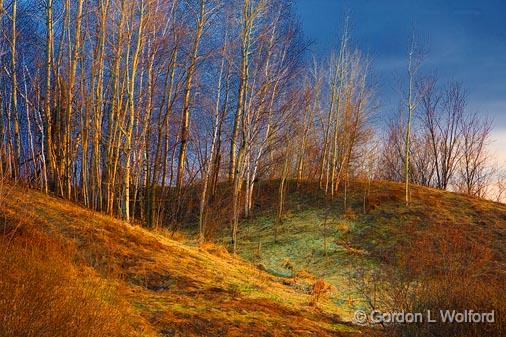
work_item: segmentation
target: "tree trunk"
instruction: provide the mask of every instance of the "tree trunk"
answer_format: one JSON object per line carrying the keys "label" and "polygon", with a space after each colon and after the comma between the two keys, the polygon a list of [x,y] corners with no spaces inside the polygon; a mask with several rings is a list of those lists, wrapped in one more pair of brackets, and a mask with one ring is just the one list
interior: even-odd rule
{"label": "tree trunk", "polygon": [[137,69],[140,54],[142,46],[142,33],[144,22],[144,0],[140,0],[139,20],[138,25],[136,47],[135,49],[131,67],[131,72],[128,85],[128,97],[129,101],[128,105],[129,109],[129,116],[127,120],[126,138],[125,147],[125,162],[124,185],[124,206],[123,208],[124,212],[123,217],[125,221],[130,222],[130,184],[132,145],[132,136],[135,119],[135,111],[134,100]]}
{"label": "tree trunk", "polygon": [[190,112],[190,104],[192,84],[197,62],[198,53],[200,42],[206,21],[206,11],[205,4],[206,0],[200,0],[200,12],[193,45],[191,58],[189,67],[188,67],[183,99],[180,142],[178,161],[178,167],[176,184],[176,188],[178,195],[178,203],[180,201],[184,178],[189,136]]}
{"label": "tree trunk", "polygon": [[13,0],[11,5],[12,9],[12,14],[11,18],[12,24],[11,28],[12,32],[11,41],[11,74],[12,86],[11,90],[12,100],[12,108],[11,108],[14,120],[14,168],[13,172],[15,181],[19,180],[21,167],[21,149],[20,128],[19,121],[18,100],[17,65],[16,61],[17,45],[17,0]]}
{"label": "tree trunk", "polygon": [[46,48],[46,80],[44,104],[45,120],[46,124],[45,131],[46,131],[45,138],[46,143],[45,146],[47,152],[45,157],[48,162],[46,166],[49,170],[48,179],[55,189],[57,184],[58,178],[56,172],[56,162],[53,143],[53,121],[51,107],[51,84],[52,80],[51,78],[52,72],[54,51],[53,50],[54,46],[53,23],[53,0],[47,0],[46,17],[46,27],[47,31]]}
{"label": "tree trunk", "polygon": [[199,211],[199,238],[202,243],[205,239],[205,211],[207,200],[208,187],[212,168],[214,161],[216,145],[218,141],[220,127],[222,123],[221,119],[220,108],[222,80],[225,64],[225,53],[227,46],[227,37],[225,37],[225,42],[223,48],[222,59],[218,81],[217,88],[217,93],[215,106],[214,121],[213,136],[211,146],[209,159],[207,160],[206,169],[204,175],[203,186],[201,196]]}

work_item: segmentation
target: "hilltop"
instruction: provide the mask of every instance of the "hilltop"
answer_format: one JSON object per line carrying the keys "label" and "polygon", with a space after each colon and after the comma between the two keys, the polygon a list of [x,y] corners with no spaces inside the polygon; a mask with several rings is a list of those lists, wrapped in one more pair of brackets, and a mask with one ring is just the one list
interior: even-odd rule
{"label": "hilltop", "polygon": [[[259,207],[255,216],[245,221],[240,237],[239,253],[249,260],[263,265],[274,274],[289,278],[304,271],[325,280],[338,290],[331,295],[330,300],[338,309],[341,318],[351,321],[356,310],[370,311],[374,308],[387,312],[403,310],[407,311],[446,308],[500,311],[506,301],[504,279],[506,275],[506,205],[460,194],[419,186],[412,186],[410,207],[405,206],[403,184],[377,180],[370,185],[354,181],[348,186],[345,205],[343,191],[332,199],[324,198],[315,185],[310,183],[297,187],[295,183],[291,185],[283,222],[277,223],[274,209]],[[504,320],[499,320],[495,330],[475,330],[475,335],[493,334],[504,330]],[[428,328],[444,331],[449,335],[466,335],[467,330],[449,331],[444,327],[434,325]],[[272,186],[267,184],[262,187],[267,195],[272,194]]]}

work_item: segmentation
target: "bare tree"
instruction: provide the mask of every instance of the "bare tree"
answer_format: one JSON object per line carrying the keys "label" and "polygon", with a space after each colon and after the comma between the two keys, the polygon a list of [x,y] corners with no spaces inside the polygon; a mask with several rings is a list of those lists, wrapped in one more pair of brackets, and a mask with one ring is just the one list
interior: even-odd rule
{"label": "bare tree", "polygon": [[460,125],[462,138],[462,153],[458,170],[460,190],[470,195],[484,197],[489,183],[490,174],[488,166],[487,146],[492,128],[492,123],[488,120],[481,120],[478,115],[475,113],[465,117]]}
{"label": "bare tree", "polygon": [[418,103],[418,98],[415,92],[414,87],[422,59],[422,53],[413,32],[410,44],[410,47],[408,55],[408,70],[407,68],[408,78],[407,100],[406,102],[408,113],[406,124],[405,145],[405,163],[404,167],[405,189],[405,198],[406,206],[409,206],[410,198],[409,183],[410,185],[410,148],[411,134],[413,115]]}
{"label": "bare tree", "polygon": [[17,69],[17,33],[18,35],[17,26],[17,0],[13,0],[11,4],[11,37],[10,41],[11,61],[11,89],[12,103],[11,110],[14,120],[14,167],[13,171],[15,181],[19,178],[20,174],[21,156],[21,141],[20,134],[19,115],[20,113],[18,107],[18,92]]}
{"label": "bare tree", "polygon": [[[45,123],[45,142],[46,140],[45,148],[47,152],[45,156],[48,161],[47,167],[49,168],[49,173],[48,175],[52,184],[56,184],[56,189],[60,185],[56,170],[56,158],[54,153],[53,136],[53,121],[51,107],[52,74],[54,55],[54,44],[53,21],[53,0],[47,0],[46,5],[46,30],[47,34],[46,41],[46,71],[45,94],[44,101]],[[46,193],[48,189],[46,185]]]}
{"label": "bare tree", "polygon": [[506,171],[502,170],[498,170],[498,172],[496,172],[496,180],[494,188],[495,188],[495,200],[498,202],[503,202],[503,204],[506,200]]}
{"label": "bare tree", "polygon": [[314,59],[311,71],[310,78],[306,80],[307,87],[303,89],[305,93],[304,100],[304,106],[305,104],[302,132],[300,144],[300,150],[297,165],[297,185],[299,186],[302,180],[304,171],[304,164],[306,160],[306,154],[310,132],[314,126],[314,118],[317,109],[319,109],[321,90],[323,78],[316,59]]}
{"label": "bare tree", "polygon": [[127,120],[127,124],[125,136],[126,140],[125,145],[125,163],[124,184],[125,188],[124,197],[124,212],[123,216],[126,221],[130,221],[130,178],[132,143],[132,136],[135,120],[135,111],[134,100],[137,71],[142,45],[142,36],[145,17],[145,7],[144,0],[140,0],[139,7],[139,17],[138,21],[136,45],[129,75],[127,94],[128,94],[128,106],[129,116]]}
{"label": "bare tree", "polygon": [[461,153],[461,136],[463,131],[461,126],[465,114],[466,100],[466,94],[459,83],[450,83],[443,93],[441,111],[436,115],[434,125],[436,129],[434,138],[431,138],[433,148],[435,148],[434,156],[434,160],[436,164],[436,187],[443,189],[448,188],[454,176]]}
{"label": "bare tree", "polygon": [[178,165],[176,187],[178,195],[180,197],[185,171],[185,166],[189,135],[190,113],[190,102],[192,85],[197,63],[199,47],[204,29],[207,19],[206,0],[199,0],[199,13],[197,17],[196,27],[190,59],[187,69],[185,89],[184,90],[182,111],[181,120],[180,147],[179,146]]}
{"label": "bare tree", "polygon": [[[241,23],[242,28],[241,35],[241,65],[239,73],[239,87],[237,99],[237,106],[235,115],[231,142],[230,155],[230,163],[229,180],[233,182],[232,207],[232,230],[233,252],[237,253],[237,236],[239,220],[239,200],[243,183],[243,177],[248,138],[248,121],[250,117],[246,115],[248,85],[249,79],[250,50],[252,37],[251,35],[255,25],[255,22],[264,10],[266,6],[266,0],[259,0],[256,4],[249,0],[244,0],[242,12]],[[237,145],[239,132],[241,136],[239,149],[237,153]]]}
{"label": "bare tree", "polygon": [[220,109],[222,86],[223,77],[225,68],[227,47],[228,38],[226,35],[222,52],[222,58],[219,75],[217,86],[216,102],[214,112],[214,119],[213,134],[211,143],[210,154],[208,159],[204,166],[205,166],[202,191],[201,196],[199,212],[199,238],[202,242],[205,240],[205,210],[207,202],[209,182],[211,178],[212,169],[215,159],[218,155],[216,152],[218,140],[220,136],[220,130],[224,117],[223,110]]}

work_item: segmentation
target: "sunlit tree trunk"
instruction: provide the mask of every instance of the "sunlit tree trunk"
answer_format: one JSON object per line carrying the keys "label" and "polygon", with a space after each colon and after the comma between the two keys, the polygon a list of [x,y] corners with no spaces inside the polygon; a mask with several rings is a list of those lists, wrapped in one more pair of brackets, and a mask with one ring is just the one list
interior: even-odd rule
{"label": "sunlit tree trunk", "polygon": [[57,177],[56,168],[56,162],[53,143],[53,121],[51,107],[51,91],[53,60],[54,53],[53,16],[53,0],[47,0],[46,5],[46,28],[47,32],[46,43],[46,72],[45,95],[44,99],[45,125],[46,156],[45,156],[48,163],[46,166],[49,170],[49,181],[57,188],[59,177]]}
{"label": "sunlit tree trunk", "polygon": [[[306,149],[308,141],[309,132],[312,126],[314,113],[317,107],[317,103],[319,98],[319,81],[315,76],[315,81],[314,86],[312,89],[308,87],[304,89],[307,90],[307,94],[305,98],[305,102],[304,119],[301,139],[300,144],[300,151],[298,155],[297,164],[297,188],[299,188],[303,178],[305,157],[306,153]],[[306,86],[309,86],[310,84],[306,82]],[[315,68],[315,74],[318,72]]]}
{"label": "sunlit tree trunk", "polygon": [[220,113],[220,105],[221,99],[222,81],[225,64],[225,55],[227,47],[227,38],[226,36],[223,48],[222,58],[217,86],[217,91],[214,115],[214,120],[213,135],[211,145],[209,158],[207,160],[205,166],[205,171],[203,179],[203,185],[200,199],[199,216],[199,236],[200,241],[205,241],[205,211],[207,202],[209,182],[215,156],[216,156],[215,151],[218,140],[220,127],[222,123],[222,116]]}
{"label": "sunlit tree trunk", "polygon": [[21,167],[21,148],[20,127],[19,122],[18,99],[17,65],[16,57],[17,49],[17,0],[13,0],[11,4],[12,9],[11,22],[12,23],[11,28],[11,74],[12,86],[11,88],[12,104],[11,110],[13,115],[14,129],[14,154],[13,171],[15,180],[19,179]]}
{"label": "sunlit tree trunk", "polygon": [[178,159],[178,166],[176,182],[176,188],[178,195],[178,199],[180,199],[184,180],[186,159],[187,159],[187,153],[189,136],[190,114],[190,105],[192,85],[197,64],[197,60],[200,43],[206,21],[206,0],[200,0],[200,10],[192,49],[190,62],[187,71],[186,82],[184,91],[181,120],[180,143]]}
{"label": "sunlit tree trunk", "polygon": [[284,207],[286,196],[286,181],[288,177],[289,173],[289,168],[291,153],[291,148],[289,138],[288,140],[288,136],[285,140],[285,146],[283,162],[283,167],[280,181],[279,190],[279,196],[277,214],[274,231],[274,241],[277,242],[277,236],[279,227],[283,222],[283,217]]}
{"label": "sunlit tree trunk", "polygon": [[142,46],[142,36],[145,12],[144,0],[140,0],[139,17],[136,45],[132,61],[130,76],[128,86],[128,111],[129,115],[127,119],[125,150],[125,161],[124,186],[124,212],[123,217],[126,221],[130,221],[130,190],[132,145],[132,136],[135,119],[135,111],[134,100],[137,69]]}
{"label": "sunlit tree trunk", "polygon": [[[73,47],[69,47],[69,54],[71,54],[69,62],[69,67],[70,73],[67,88],[66,100],[67,98],[65,115],[66,119],[64,135],[64,141],[66,150],[65,157],[66,165],[65,169],[66,173],[65,177],[66,183],[66,195],[69,200],[71,198],[72,188],[72,174],[71,170],[72,162],[71,156],[72,146],[72,139],[71,135],[72,131],[72,121],[73,105],[74,89],[76,76],[77,66],[80,55],[81,30],[82,14],[84,0],[78,0],[77,5],[77,11],[75,21],[75,30],[74,43]],[[70,11],[70,1],[67,0],[67,10]],[[70,13],[68,15],[70,18]]]}
{"label": "sunlit tree trunk", "polygon": [[110,105],[107,120],[107,148],[104,162],[106,171],[103,183],[106,190],[106,210],[109,215],[112,215],[114,210],[115,188],[115,181],[117,164],[119,155],[118,133],[119,125],[120,113],[122,105],[122,89],[121,85],[122,81],[120,76],[124,38],[124,24],[126,13],[126,7],[125,0],[121,0],[120,18],[117,25],[117,40],[115,46],[115,51],[113,59],[113,66],[111,71],[112,85],[112,92],[110,98]]}
{"label": "sunlit tree trunk", "polygon": [[[28,135],[28,141],[31,158],[33,168],[34,180],[41,180],[40,176],[38,177],[37,167],[37,163],[34,146],[34,143],[30,113],[31,111],[31,104],[28,97],[28,89],[26,73],[27,73],[25,66],[24,73],[24,80],[23,78],[24,92],[25,109],[26,117],[26,127]],[[27,163],[27,171],[26,169],[27,176],[31,176],[29,171]]]}
{"label": "sunlit tree trunk", "polygon": [[91,168],[91,196],[93,204],[93,209],[102,210],[103,205],[101,159],[100,145],[102,138],[103,101],[104,62],[105,52],[106,28],[109,0],[100,0],[98,12],[99,13],[97,29],[97,41],[94,52],[94,57],[93,70],[95,74],[93,83],[94,87],[94,93],[93,91],[94,100],[92,124],[93,129]]}
{"label": "sunlit tree trunk", "polygon": [[321,188],[324,188],[326,194],[328,191],[329,176],[330,160],[330,155],[329,143],[330,133],[332,122],[332,118],[335,107],[336,101],[337,89],[336,91],[338,76],[338,66],[333,66],[336,68],[331,72],[332,76],[332,79],[330,87],[331,95],[329,108],[325,126],[322,154],[320,166],[319,184]]}
{"label": "sunlit tree trunk", "polygon": [[237,152],[237,143],[243,117],[245,107],[246,93],[248,89],[249,71],[249,59],[251,39],[251,33],[254,23],[254,18],[252,12],[251,0],[244,0],[242,20],[242,29],[241,38],[242,42],[241,51],[241,63],[239,77],[239,86],[237,100],[237,106],[235,114],[232,134],[231,139],[230,152],[229,181],[233,182],[237,173],[237,165],[238,161]]}
{"label": "sunlit tree trunk", "polygon": [[410,192],[409,188],[410,178],[410,149],[411,131],[411,127],[413,115],[415,108],[415,104],[413,96],[413,90],[416,71],[414,61],[415,45],[416,47],[414,35],[413,36],[409,53],[408,60],[408,92],[407,103],[408,113],[406,126],[405,145],[405,164],[404,168],[405,190],[405,200],[406,206],[409,206],[410,200]]}

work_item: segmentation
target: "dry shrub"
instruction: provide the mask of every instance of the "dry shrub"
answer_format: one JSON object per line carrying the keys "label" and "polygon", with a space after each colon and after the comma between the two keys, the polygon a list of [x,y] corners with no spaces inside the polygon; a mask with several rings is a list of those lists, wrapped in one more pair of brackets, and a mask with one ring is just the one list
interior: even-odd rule
{"label": "dry shrub", "polygon": [[14,233],[0,237],[0,336],[9,337],[27,336],[42,337],[72,337],[129,336],[131,329],[127,323],[124,309],[115,296],[114,289],[93,275],[93,273],[78,269],[70,260],[74,255],[70,247],[50,239],[23,225],[21,226],[10,226],[19,229]]}
{"label": "dry shrub", "polygon": [[472,230],[469,225],[434,225],[416,235],[400,262],[402,267],[419,280],[423,280],[422,285],[417,291],[417,295],[410,305],[413,309],[420,310],[430,309],[434,312],[447,309],[460,311],[471,310],[478,312],[487,312],[495,310],[496,323],[470,324],[433,324],[423,327],[422,332],[428,336],[438,335],[445,336],[500,336],[506,332],[505,322],[501,319],[506,301],[506,286],[504,282],[504,264],[495,262],[499,257],[495,255],[494,248],[489,244],[493,241],[492,232]]}
{"label": "dry shrub", "polygon": [[441,224],[429,226],[423,230],[417,230],[408,227],[407,230],[413,233],[413,238],[402,246],[404,252],[400,259],[400,265],[414,275],[441,277],[446,277],[450,275],[464,275],[468,278],[481,276],[484,271],[490,271],[491,263],[493,263],[494,255],[493,249],[488,244],[493,241],[488,238],[490,233],[473,231],[468,225],[451,225]]}
{"label": "dry shrub", "polygon": [[322,299],[327,295],[331,293],[333,287],[323,279],[318,279],[313,285],[312,287],[310,305],[313,306],[317,306],[317,305],[321,299]]}
{"label": "dry shrub", "polygon": [[386,328],[389,336],[433,336],[450,337],[455,336],[464,337],[503,336],[506,332],[505,322],[503,318],[506,299],[506,285],[503,278],[505,270],[497,251],[491,245],[493,233],[486,230],[478,231],[467,225],[439,225],[429,225],[422,230],[415,231],[411,228],[404,228],[412,233],[411,239],[398,247],[399,256],[396,265],[383,269],[382,273],[368,284],[370,289],[384,285],[384,293],[378,294],[384,298],[383,303],[374,303],[374,306],[384,312],[415,312],[425,313],[430,310],[433,317],[440,314],[440,310],[454,310],[458,312],[469,310],[476,312],[486,312],[495,311],[495,323],[482,323],[478,324],[464,323],[444,323],[440,321],[433,323],[388,325]]}
{"label": "dry shrub", "polygon": [[227,228],[231,214],[231,209],[230,205],[232,204],[231,199],[232,192],[229,191],[229,187],[222,187],[222,190],[220,190],[220,194],[216,194],[209,202],[207,209],[206,207],[205,226],[205,236],[207,240],[213,240],[218,237],[223,230]]}

